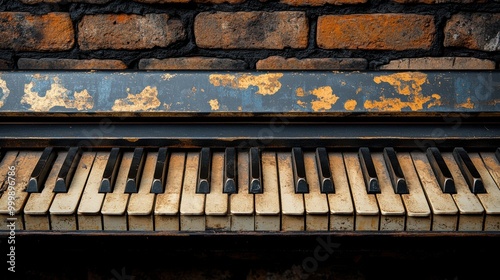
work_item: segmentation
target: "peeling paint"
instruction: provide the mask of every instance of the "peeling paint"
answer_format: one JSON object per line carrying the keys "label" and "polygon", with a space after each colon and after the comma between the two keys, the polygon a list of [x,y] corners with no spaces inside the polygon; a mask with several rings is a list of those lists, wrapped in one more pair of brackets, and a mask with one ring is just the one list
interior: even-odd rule
{"label": "peeling paint", "polygon": [[253,75],[247,74],[243,74],[239,76],[228,74],[211,74],[209,77],[209,81],[212,85],[217,86],[228,86],[237,89],[247,89],[252,86],[258,87],[257,94],[266,95],[272,95],[279,91],[282,85],[278,80],[284,75],[281,73],[268,73],[270,74]]}
{"label": "peeling paint", "polygon": [[219,103],[217,99],[213,99],[209,101],[209,103],[212,111],[213,110],[219,110]]}
{"label": "peeling paint", "polygon": [[425,104],[429,102],[433,105],[439,104],[441,97],[437,94],[432,94],[432,96],[424,96],[422,93],[422,85],[427,82],[427,76],[425,73],[417,72],[404,72],[387,75],[374,77],[374,82],[378,84],[385,82],[393,86],[399,95],[408,96],[403,99],[401,97],[389,98],[382,96],[377,100],[368,100],[364,102],[364,109],[386,111],[401,111],[405,108],[409,108],[413,111],[423,110]]}
{"label": "peeling paint", "polygon": [[457,104],[457,106],[458,108],[473,109],[475,105],[471,100],[471,98],[467,98],[467,101],[463,103],[459,104]]}
{"label": "peeling paint", "polygon": [[148,111],[157,108],[162,104],[158,98],[158,91],[156,87],[147,86],[142,92],[138,94],[134,94],[128,93],[128,97],[121,99],[116,99],[112,108],[113,111]]}
{"label": "peeling paint", "polygon": [[355,108],[357,104],[357,101],[352,99],[350,99],[346,101],[344,105],[344,108],[349,111],[353,111]]}
{"label": "peeling paint", "polygon": [[21,103],[30,105],[32,111],[48,111],[55,107],[63,107],[68,109],[87,110],[92,109],[94,105],[93,99],[86,89],[79,92],[70,93],[70,91],[60,84],[60,80],[55,76],[49,90],[47,90],[44,96],[39,96],[39,93],[33,90],[35,87],[35,83],[31,82],[24,87],[24,94]]}
{"label": "peeling paint", "polygon": [[304,97],[305,96],[305,92],[304,92],[303,88],[300,88],[300,87],[296,89],[296,96],[300,97]]}
{"label": "peeling paint", "polygon": [[315,112],[324,110],[328,110],[332,108],[332,106],[336,103],[339,98],[339,97],[334,94],[332,88],[328,86],[324,86],[326,87],[320,87],[309,92],[314,95],[318,98],[318,99],[311,102],[312,108]]}
{"label": "peeling paint", "polygon": [[306,108],[306,103],[300,100],[297,100],[297,104],[302,107]]}
{"label": "peeling paint", "polygon": [[6,81],[0,78],[0,89],[2,90],[2,94],[3,94],[0,99],[0,108],[3,107],[4,104],[6,100],[10,93],[10,90],[8,89]]}
{"label": "peeling paint", "polygon": [[165,74],[161,76],[162,78],[162,79],[167,81],[176,76],[173,74],[165,73],[167,74]]}

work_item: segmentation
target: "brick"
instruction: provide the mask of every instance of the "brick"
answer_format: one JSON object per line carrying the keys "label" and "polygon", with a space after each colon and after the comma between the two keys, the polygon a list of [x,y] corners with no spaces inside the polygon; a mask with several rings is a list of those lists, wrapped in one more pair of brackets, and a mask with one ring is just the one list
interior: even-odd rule
{"label": "brick", "polygon": [[369,1],[367,0],[280,0],[281,3],[286,4],[292,6],[321,6],[329,4],[334,5],[355,4],[359,4],[366,3]]}
{"label": "brick", "polygon": [[374,50],[398,50],[421,49],[430,49],[435,36],[435,27],[433,16],[427,15],[405,14],[359,14],[355,15],[331,15],[321,16],[318,18],[317,33],[317,43],[319,47],[326,49],[351,49]]}
{"label": "brick", "polygon": [[0,49],[12,49],[18,51],[62,51],[71,49],[74,44],[74,29],[69,14],[65,13],[50,13],[43,15],[34,15],[24,12],[0,12],[0,39]]}
{"label": "brick", "polygon": [[117,49],[127,50],[150,49],[156,47],[166,47],[175,42],[185,39],[185,30],[180,20],[172,19],[166,14],[150,14],[140,15],[118,14],[104,14],[102,15],[90,15],[84,16],[78,26],[79,31],[78,42],[82,50]]}
{"label": "brick", "polygon": [[0,69],[4,70],[11,69],[12,69],[12,65],[10,61],[2,59],[0,59]]}
{"label": "brick", "polygon": [[243,61],[239,60],[227,59],[219,58],[197,57],[184,57],[182,58],[154,59],[144,59],[140,60],[139,65],[139,69],[156,70],[242,70],[247,68],[247,64]]}
{"label": "brick", "polygon": [[491,70],[495,69],[495,62],[490,60],[467,57],[424,57],[422,58],[407,58],[389,61],[389,63],[380,67],[380,69],[385,70],[435,70]]}
{"label": "brick", "polygon": [[68,59],[47,58],[37,59],[24,58],[20,58],[17,63],[19,69],[85,69],[89,70],[106,69],[126,69],[127,67],[123,61],[117,60],[108,60],[90,59],[86,60]]}
{"label": "brick", "polygon": [[444,31],[444,47],[460,47],[477,50],[488,51],[500,51],[500,13],[475,13],[473,14],[454,14],[446,23]]}
{"label": "brick", "polygon": [[308,21],[304,12],[295,12],[291,11],[281,12],[268,12],[257,11],[253,12],[217,12],[215,13],[203,12],[197,15],[195,19],[194,26],[195,41],[197,46],[201,48],[244,49],[278,49],[291,48],[302,49],[307,47],[308,39]]}
{"label": "brick", "polygon": [[256,67],[259,70],[365,70],[367,67],[367,61],[363,58],[308,58],[304,59],[290,58],[287,59],[279,56],[272,56],[257,62]]}
{"label": "brick", "polygon": [[484,3],[488,1],[489,0],[391,0],[398,3],[407,4],[421,3],[422,4],[433,4],[452,3],[468,4],[473,3]]}

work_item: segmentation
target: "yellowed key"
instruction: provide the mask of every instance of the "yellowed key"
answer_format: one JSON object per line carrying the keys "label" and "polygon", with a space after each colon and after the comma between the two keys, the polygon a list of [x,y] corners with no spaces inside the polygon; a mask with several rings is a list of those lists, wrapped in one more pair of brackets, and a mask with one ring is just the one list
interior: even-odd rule
{"label": "yellowed key", "polygon": [[262,162],[262,178],[263,194],[255,194],[255,209],[256,213],[255,220],[255,231],[280,231],[280,210],[279,191],[277,169],[276,154],[273,152],[262,152],[261,158]]}
{"label": "yellowed key", "polygon": [[335,194],[328,194],[328,198],[330,213],[330,231],[354,231],[355,227],[354,216],[354,208],[344,162],[343,157],[341,153],[329,153],[329,158],[330,168],[335,189]]}
{"label": "yellowed key", "polygon": [[425,153],[421,152],[412,152],[411,155],[416,169],[430,205],[433,217],[432,220],[432,231],[456,231],[458,224],[458,210],[453,199],[450,194],[443,193],[436,178]]}
{"label": "yellowed key", "polygon": [[206,229],[209,230],[226,231],[230,230],[230,217],[228,214],[228,194],[223,192],[223,182],[224,160],[224,152],[214,152],[212,156],[211,181],[211,188],[210,193],[206,194],[206,203],[205,207],[206,223]]}
{"label": "yellowed key", "polygon": [[238,193],[230,195],[230,203],[231,231],[254,231],[255,227],[254,202],[254,194],[249,193],[249,157],[247,152],[239,152],[237,157],[238,167]]}
{"label": "yellowed key", "polygon": [[200,194],[196,193],[199,158],[199,153],[191,152],[187,154],[187,155],[182,192],[180,207],[180,227],[181,231],[205,231],[205,218],[204,214],[205,204],[205,194]]}
{"label": "yellowed key", "polygon": [[40,193],[31,193],[24,208],[24,218],[26,230],[50,230],[49,209],[55,195],[53,191],[57,178],[59,172],[65,159],[67,152],[59,152],[57,158],[54,162],[49,174]]}
{"label": "yellowed key", "polygon": [[309,192],[304,194],[306,217],[306,231],[327,231],[329,228],[329,218],[328,216],[329,212],[327,195],[320,192],[319,176],[317,170],[316,161],[314,152],[304,152],[304,162],[307,180],[309,187]]}
{"label": "yellowed key", "polygon": [[103,230],[101,210],[105,195],[105,193],[98,193],[104,172],[109,156],[109,152],[97,152],[95,160],[80,201],[78,208],[78,230]]}
{"label": "yellowed key", "polygon": [[150,192],[153,179],[158,154],[154,152],[147,153],[142,173],[138,193],[131,193],[127,207],[128,221],[128,227],[130,231],[154,231],[153,220],[153,211],[155,194]]}
{"label": "yellowed key", "polygon": [[344,160],[349,180],[356,213],[355,224],[355,231],[379,231],[379,210],[375,194],[368,194],[365,184],[360,164],[357,153],[348,152],[350,153],[344,153]]}
{"label": "yellowed key", "polygon": [[7,189],[9,185],[8,179],[9,175],[8,174],[10,170],[14,164],[19,151],[7,151],[4,156],[0,162],[0,197],[4,194]]}
{"label": "yellowed key", "polygon": [[305,220],[304,199],[303,194],[295,193],[293,178],[292,161],[290,153],[282,152],[277,152],[278,171],[279,177],[282,213],[281,224],[281,231],[305,231]]}
{"label": "yellowed key", "polygon": [[6,181],[9,186],[7,187],[6,192],[0,199],[0,229],[7,229],[7,226],[13,226],[17,229],[24,229],[24,221],[22,211],[29,195],[25,190],[26,190],[30,177],[42,153],[43,152],[26,151],[22,151],[17,155],[16,159],[12,165],[8,167],[9,171]]}
{"label": "yellowed key", "polygon": [[128,230],[127,223],[126,206],[127,208],[128,201],[130,194],[125,193],[125,189],[127,177],[132,162],[133,152],[124,152],[120,165],[113,190],[113,192],[106,194],[101,211],[103,218],[103,230],[113,230],[126,231]]}
{"label": "yellowed key", "polygon": [[173,152],[170,156],[166,181],[165,186],[165,192],[163,193],[157,194],[154,213],[155,219],[155,230],[160,231],[178,231],[180,228],[180,224],[179,211],[182,186],[184,175],[185,157],[186,157],[185,153],[177,152]]}
{"label": "yellowed key", "polygon": [[500,188],[499,190],[500,182],[500,166],[493,153],[481,153],[481,155],[474,153],[468,153],[471,160],[478,171],[483,182],[486,193],[476,194],[476,195],[481,202],[485,210],[485,217],[483,231],[496,231],[500,230]]}

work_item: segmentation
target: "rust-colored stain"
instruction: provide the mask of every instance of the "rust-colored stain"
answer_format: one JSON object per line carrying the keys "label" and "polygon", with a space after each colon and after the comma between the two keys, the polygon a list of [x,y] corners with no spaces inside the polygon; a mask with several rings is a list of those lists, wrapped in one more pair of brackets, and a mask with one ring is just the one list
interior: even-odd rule
{"label": "rust-colored stain", "polygon": [[297,100],[297,104],[300,106],[305,108],[306,106],[306,102],[299,100]]}
{"label": "rust-colored stain", "polygon": [[305,93],[303,89],[302,88],[298,88],[297,87],[296,92],[297,97],[304,97],[305,95]]}
{"label": "rust-colored stain", "polygon": [[461,108],[472,109],[474,108],[475,104],[472,102],[470,98],[467,98],[467,101],[463,103],[459,104],[457,104],[457,107]]}
{"label": "rust-colored stain", "polygon": [[209,81],[212,85],[216,86],[220,86],[231,87],[237,89],[247,89],[252,86],[256,86],[258,89],[257,94],[266,95],[272,95],[279,91],[282,85],[279,80],[283,75],[282,73],[270,73],[268,74],[252,75],[248,74],[244,74],[240,76],[233,75],[229,74],[211,74],[209,77]]}
{"label": "rust-colored stain", "polygon": [[217,99],[213,99],[209,101],[209,104],[211,108],[211,110],[219,110],[219,103]]}
{"label": "rust-colored stain", "polygon": [[156,87],[147,86],[142,92],[138,94],[134,94],[128,93],[128,96],[126,98],[115,100],[114,104],[112,108],[113,111],[148,111],[157,108],[162,104],[158,98],[158,91]]}
{"label": "rust-colored stain", "polygon": [[393,74],[374,77],[374,82],[378,84],[384,82],[388,83],[393,86],[400,95],[406,96],[403,100],[401,97],[387,98],[382,96],[377,100],[367,100],[364,104],[365,109],[385,111],[400,111],[405,108],[409,108],[413,111],[422,110],[426,102],[428,107],[440,104],[440,97],[437,93],[430,96],[424,96],[422,93],[422,85],[427,82],[427,76],[425,73],[417,72],[403,72]]}
{"label": "rust-colored stain", "polygon": [[39,96],[38,92],[32,91],[36,84],[32,81],[24,86],[24,94],[21,103],[30,105],[30,110],[37,111],[48,111],[52,108],[57,107],[63,107],[68,109],[87,110],[92,109],[94,105],[93,99],[86,89],[70,94],[70,91],[60,84],[60,78],[54,77],[50,89],[46,91],[45,96]]}
{"label": "rust-colored stain", "polygon": [[318,99],[311,102],[312,107],[313,111],[317,112],[318,111],[329,110],[336,103],[339,98],[339,97],[334,94],[332,88],[328,86],[324,86],[310,91],[311,94],[316,96]]}
{"label": "rust-colored stain", "polygon": [[8,87],[7,86],[6,81],[0,78],[0,89],[2,90],[2,94],[3,94],[0,98],[0,108],[4,106],[5,101],[9,95],[10,93],[10,91]]}
{"label": "rust-colored stain", "polygon": [[349,111],[353,111],[355,108],[357,104],[357,101],[352,99],[347,100],[344,104],[344,108]]}

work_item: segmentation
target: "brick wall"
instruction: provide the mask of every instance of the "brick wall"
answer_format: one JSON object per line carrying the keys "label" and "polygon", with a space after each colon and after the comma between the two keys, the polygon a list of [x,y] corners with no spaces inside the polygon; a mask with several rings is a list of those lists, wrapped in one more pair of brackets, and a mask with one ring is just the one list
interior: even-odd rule
{"label": "brick wall", "polygon": [[500,69],[500,0],[122,0],[0,0],[0,69],[227,69],[234,70],[305,69],[340,70],[414,69]]}

